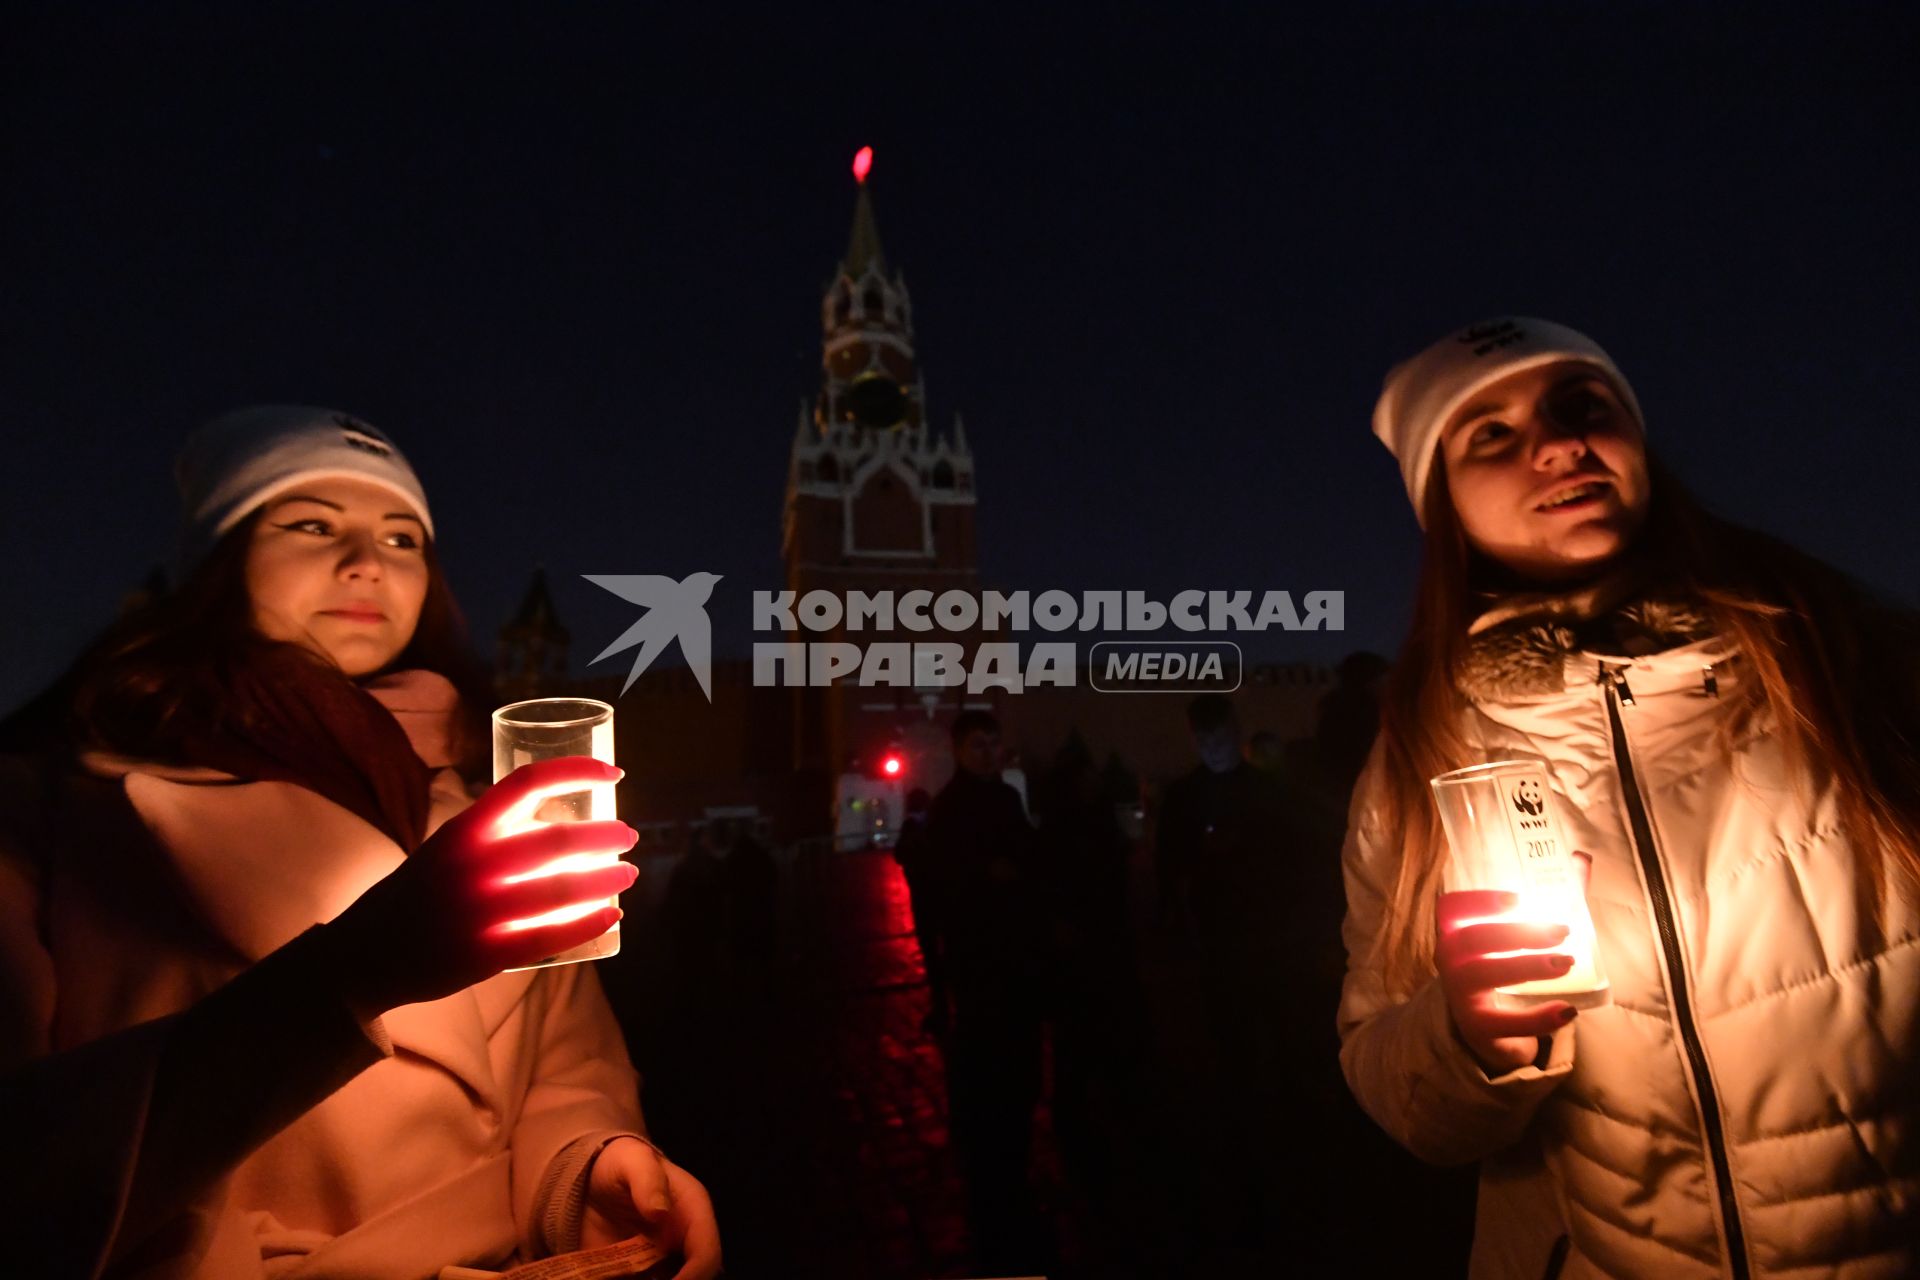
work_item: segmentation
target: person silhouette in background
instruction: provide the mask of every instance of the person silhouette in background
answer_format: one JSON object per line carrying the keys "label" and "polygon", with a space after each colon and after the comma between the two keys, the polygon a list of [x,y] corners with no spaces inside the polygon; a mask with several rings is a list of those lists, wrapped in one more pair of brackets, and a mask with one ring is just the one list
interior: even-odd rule
{"label": "person silhouette in background", "polygon": [[[1186,714],[1200,763],[1167,787],[1154,838],[1160,917],[1179,949],[1191,953],[1204,1019],[1208,1065],[1205,1105],[1212,1156],[1206,1210],[1212,1238],[1233,1248],[1260,1251],[1280,1237],[1283,1168],[1273,1155],[1295,1138],[1286,1124],[1297,1097],[1317,1073],[1298,1039],[1297,1011],[1315,989],[1291,979],[1299,963],[1302,861],[1313,844],[1301,810],[1281,778],[1245,759],[1236,708],[1223,694],[1207,693],[1192,699]],[[1333,1054],[1332,1023],[1336,979],[1317,1015],[1328,1055]],[[1337,930],[1337,905],[1324,907]]]}
{"label": "person silhouette in background", "polygon": [[773,1000],[779,930],[780,870],[771,852],[756,838],[747,823],[742,823],[723,861],[721,878],[726,900],[726,932],[731,994],[759,1014],[767,1012]]}
{"label": "person silhouette in background", "polygon": [[1315,736],[1316,758],[1329,793],[1337,797],[1337,807],[1343,815],[1352,789],[1365,764],[1380,724],[1381,690],[1390,667],[1388,659],[1369,651],[1356,651],[1346,656],[1339,665],[1336,687],[1321,698],[1317,711]]}
{"label": "person silhouette in background", "polygon": [[715,833],[708,825],[689,826],[686,851],[669,875],[660,908],[667,950],[670,994],[668,1016],[676,1031],[675,1040],[685,1040],[689,1047],[709,1041],[724,1015],[709,997],[713,980],[727,971],[727,888],[724,866],[714,845]]}
{"label": "person silhouette in background", "polygon": [[1060,750],[1041,790],[1040,839],[1046,852],[1045,881],[1053,935],[1056,989],[1052,1018],[1054,1128],[1071,1179],[1097,1200],[1103,1198],[1130,1155],[1126,1109],[1136,1097],[1144,1064],[1144,999],[1131,937],[1127,876],[1131,846],[1120,825],[1111,796],[1084,743],[1076,733]]}
{"label": "person silhouette in background", "polygon": [[941,901],[954,1019],[946,1056],[952,1130],[966,1186],[976,1265],[989,1269],[1037,1269],[1050,1253],[1029,1187],[1028,1168],[1035,1108],[1041,1096],[1045,950],[1038,844],[1016,790],[1000,778],[1001,742],[998,722],[990,713],[973,709],[957,716],[950,730],[957,770],[929,807],[930,861]]}

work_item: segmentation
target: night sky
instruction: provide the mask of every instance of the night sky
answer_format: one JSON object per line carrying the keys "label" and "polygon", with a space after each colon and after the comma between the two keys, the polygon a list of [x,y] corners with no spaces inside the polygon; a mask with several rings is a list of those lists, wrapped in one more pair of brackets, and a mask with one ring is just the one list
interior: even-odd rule
{"label": "night sky", "polygon": [[1451,327],[1498,312],[1549,315],[1596,335],[1634,381],[1654,443],[1713,506],[1799,543],[1911,602],[1917,589],[1916,299],[1916,34],[1912,7],[1346,6],[1351,12],[1126,5],[1050,18],[1045,8],[609,6],[481,18],[471,6],[246,6],[16,12],[0,45],[0,378],[5,417],[0,706],[51,679],[168,549],[176,513],[169,460],[194,422],[245,402],[308,402],[350,410],[394,434],[424,476],[453,581],[485,652],[538,562],[546,564],[580,664],[623,629],[634,611],[578,574],[718,571],[717,644],[744,653],[749,590],[779,585],[779,506],[798,403],[817,388],[819,297],[847,243],[855,148],[875,146],[874,198],[888,259],[906,270],[934,423],[963,412],[978,461],[982,576],[1002,588],[1345,589],[1346,633],[1267,637],[1270,656],[1320,660],[1397,645],[1417,556],[1417,528],[1368,416],[1384,370]]}

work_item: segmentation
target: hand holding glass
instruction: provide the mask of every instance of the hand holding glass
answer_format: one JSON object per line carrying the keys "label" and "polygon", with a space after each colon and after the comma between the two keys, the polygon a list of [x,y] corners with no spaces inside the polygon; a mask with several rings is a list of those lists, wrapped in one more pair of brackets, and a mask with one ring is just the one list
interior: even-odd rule
{"label": "hand holding glass", "polygon": [[[590,758],[574,757],[544,761],[516,770],[438,828],[436,832],[323,928],[321,941],[342,997],[356,1013],[367,1019],[402,1005],[438,999],[506,970],[528,964],[600,935],[618,919],[618,907],[600,906],[633,882],[633,869],[616,861],[618,851],[632,847],[637,833],[619,821],[535,825],[527,820],[547,799],[618,780],[614,767]],[[589,869],[540,878],[525,874],[579,851],[608,856]],[[591,910],[567,923],[525,929],[514,924],[580,902],[592,902]]]}
{"label": "hand holding glass", "polygon": [[[1502,984],[1494,990],[1498,1008],[1525,1009],[1560,1000],[1581,1008],[1608,1003],[1610,988],[1598,961],[1594,926],[1586,904],[1583,879],[1566,842],[1556,808],[1562,801],[1552,793],[1541,765],[1522,761],[1504,761],[1448,772],[1430,781],[1451,852],[1442,877],[1447,894],[1491,891],[1512,895],[1512,906],[1500,910],[1491,894],[1473,920],[1453,920],[1456,929],[1482,923],[1565,926],[1565,941],[1554,949],[1572,958],[1558,975]],[[1492,958],[1521,955],[1552,944],[1536,934],[1516,950],[1489,953]]]}
{"label": "hand holding glass", "polygon": [[[501,706],[493,715],[494,776],[497,782],[525,764],[562,757],[585,756],[613,764],[613,707],[601,701],[570,698],[541,698]],[[615,816],[615,795],[611,781],[568,794],[548,796],[535,808],[515,816],[529,831],[549,824],[612,820]],[[617,922],[605,932],[564,952],[547,956],[519,968],[528,969],[612,956],[620,950]],[[618,853],[570,853],[515,878],[532,880],[585,869],[618,865]],[[581,919],[615,903],[612,898],[572,903],[536,917],[512,922],[510,929],[530,929]]]}

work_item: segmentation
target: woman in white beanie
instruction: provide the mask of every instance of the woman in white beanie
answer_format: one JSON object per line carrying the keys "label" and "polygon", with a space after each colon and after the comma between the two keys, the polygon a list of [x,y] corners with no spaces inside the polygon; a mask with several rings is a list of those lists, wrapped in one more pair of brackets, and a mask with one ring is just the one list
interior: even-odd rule
{"label": "woman in white beanie", "polygon": [[0,1179],[9,1275],[254,1280],[269,1276],[435,1278],[447,1266],[494,1267],[642,1235],[683,1253],[682,1280],[717,1275],[720,1243],[706,1191],[646,1140],[629,1056],[589,964],[504,973],[602,933],[619,915],[611,906],[571,923],[513,930],[507,923],[620,893],[634,878],[628,865],[517,879],[561,852],[623,852],[635,836],[622,822],[558,824],[528,833],[508,816],[619,772],[584,757],[525,767],[472,800],[458,770],[482,745],[457,611],[437,564],[431,514],[416,476],[392,440],[363,422],[327,410],[275,405],[212,421],[188,442],[178,473],[186,510],[180,584],[114,625],[40,704],[34,753],[0,760]]}
{"label": "woman in white beanie", "polygon": [[[1397,458],[1427,542],[1412,623],[1385,693],[1382,730],[1355,795],[1344,854],[1349,967],[1339,1014],[1344,1073],[1364,1108],[1405,1147],[1435,1164],[1481,1162],[1474,1277],[1912,1276],[1920,1271],[1920,624],[1806,554],[1706,513],[1646,451],[1644,421],[1626,379],[1592,340],[1548,321],[1509,317],[1451,335],[1390,373],[1373,426]],[[1487,921],[1504,904],[1439,889],[1447,852],[1427,781],[1447,770],[1513,757],[1542,763],[1591,872],[1587,894],[1612,1001],[1580,1012],[1560,1001],[1521,1011],[1495,1005],[1493,987],[1565,973],[1562,926]]]}

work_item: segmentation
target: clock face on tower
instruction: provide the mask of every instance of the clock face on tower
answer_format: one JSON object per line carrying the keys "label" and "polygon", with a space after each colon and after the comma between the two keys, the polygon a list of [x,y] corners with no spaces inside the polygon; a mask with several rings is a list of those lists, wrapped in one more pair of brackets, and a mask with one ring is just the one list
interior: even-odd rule
{"label": "clock face on tower", "polygon": [[899,425],[908,416],[909,400],[899,385],[885,376],[870,371],[858,377],[845,395],[845,401],[852,413],[855,422],[861,426],[877,430],[884,430]]}

